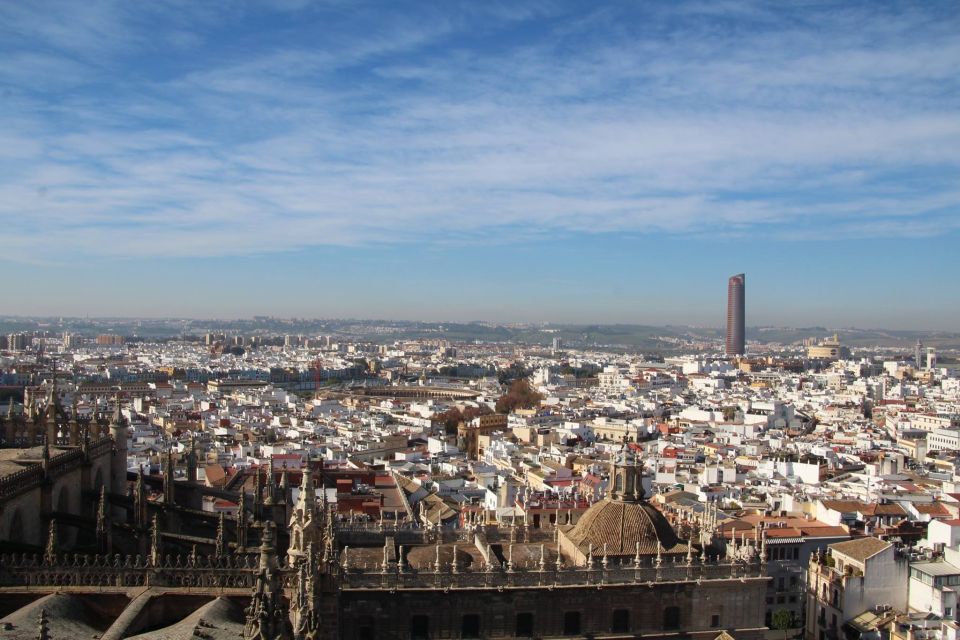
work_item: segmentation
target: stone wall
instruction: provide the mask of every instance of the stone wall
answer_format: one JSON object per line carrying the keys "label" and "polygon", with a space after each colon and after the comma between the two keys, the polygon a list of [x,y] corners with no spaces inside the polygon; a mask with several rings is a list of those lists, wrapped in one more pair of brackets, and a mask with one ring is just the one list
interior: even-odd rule
{"label": "stone wall", "polygon": [[[763,636],[765,580],[761,579],[637,585],[489,590],[471,590],[345,591],[341,592],[340,636],[345,638],[410,637],[425,620],[430,638],[460,638],[471,624],[479,624],[479,635],[486,637],[511,637],[517,634],[518,614],[532,615],[532,637],[568,635],[573,624],[578,626],[577,635],[612,633],[615,616],[627,619],[627,633],[674,634],[679,630],[694,636],[699,632],[712,639],[724,628],[740,640]],[[676,607],[678,611],[667,613],[669,607]],[[670,615],[677,615],[675,620],[664,619]]]}

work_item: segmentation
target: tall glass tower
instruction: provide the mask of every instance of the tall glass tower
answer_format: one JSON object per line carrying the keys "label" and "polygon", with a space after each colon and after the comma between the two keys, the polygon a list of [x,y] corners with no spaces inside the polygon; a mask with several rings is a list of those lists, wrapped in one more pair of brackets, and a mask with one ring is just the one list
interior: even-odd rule
{"label": "tall glass tower", "polygon": [[729,278],[728,283],[727,321],[726,336],[726,355],[731,356],[743,355],[745,351],[745,274],[740,273]]}

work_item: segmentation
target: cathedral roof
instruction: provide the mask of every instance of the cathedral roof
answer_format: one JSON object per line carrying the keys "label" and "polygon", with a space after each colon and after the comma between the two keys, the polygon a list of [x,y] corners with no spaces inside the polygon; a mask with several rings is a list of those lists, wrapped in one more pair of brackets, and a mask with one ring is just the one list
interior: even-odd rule
{"label": "cathedral roof", "polygon": [[602,555],[605,544],[608,555],[635,555],[638,544],[641,555],[657,554],[658,550],[663,553],[676,553],[685,552],[686,548],[677,537],[672,527],[663,515],[651,505],[642,501],[637,502],[617,500],[607,498],[591,506],[565,534],[581,551],[586,552],[592,544],[594,556]]}

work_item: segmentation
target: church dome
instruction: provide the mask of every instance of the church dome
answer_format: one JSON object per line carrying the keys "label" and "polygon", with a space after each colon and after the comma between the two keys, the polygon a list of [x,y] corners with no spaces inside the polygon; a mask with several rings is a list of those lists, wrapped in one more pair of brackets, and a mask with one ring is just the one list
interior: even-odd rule
{"label": "church dome", "polygon": [[669,522],[658,510],[648,503],[617,500],[607,498],[591,506],[565,535],[581,552],[586,553],[592,544],[594,556],[600,556],[604,551],[604,545],[609,556],[633,556],[637,551],[638,542],[640,555],[650,555],[658,553],[680,553],[686,551]]}

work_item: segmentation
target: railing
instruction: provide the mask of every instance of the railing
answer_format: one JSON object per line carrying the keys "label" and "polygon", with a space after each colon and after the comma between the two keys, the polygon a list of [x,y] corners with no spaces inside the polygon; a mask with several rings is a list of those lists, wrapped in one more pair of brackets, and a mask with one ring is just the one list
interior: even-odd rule
{"label": "railing", "polygon": [[654,566],[635,566],[558,568],[548,565],[542,570],[505,570],[500,567],[478,570],[453,572],[447,565],[439,571],[415,571],[409,568],[399,569],[394,564],[385,571],[357,571],[350,569],[344,569],[340,575],[343,589],[432,589],[507,588],[541,586],[572,586],[618,584],[637,584],[665,582],[683,582],[709,580],[730,580],[762,577],[763,573],[759,564],[727,563],[708,564],[677,562]]}
{"label": "railing", "polygon": [[33,465],[0,478],[0,500],[8,499],[37,486],[43,481],[44,475],[43,468],[39,465]]}
{"label": "railing", "polygon": [[[35,463],[18,471],[0,478],[0,501],[7,500],[36,487],[42,483],[45,477],[55,478],[71,471],[83,464],[86,459],[82,449],[73,449],[53,456],[49,460],[46,475],[41,464]],[[113,446],[113,438],[108,436],[91,443],[88,449],[90,458],[97,458],[109,452]]]}
{"label": "railing", "polygon": [[0,586],[47,587],[107,587],[122,588],[146,586],[158,586],[207,590],[244,589],[252,588],[256,579],[257,559],[250,556],[227,556],[165,557],[155,565],[146,558],[115,555],[59,555],[53,563],[37,555],[5,554],[0,557]]}

